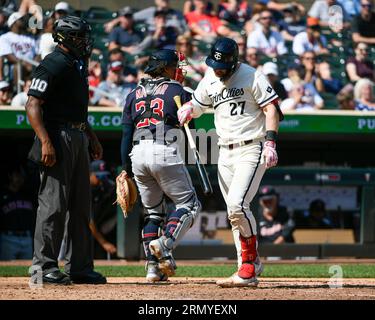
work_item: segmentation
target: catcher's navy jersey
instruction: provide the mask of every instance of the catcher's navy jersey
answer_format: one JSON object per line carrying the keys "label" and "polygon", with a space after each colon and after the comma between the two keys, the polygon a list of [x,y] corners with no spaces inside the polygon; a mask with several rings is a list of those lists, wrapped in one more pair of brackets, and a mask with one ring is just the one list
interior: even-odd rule
{"label": "catcher's navy jersey", "polygon": [[166,78],[160,79],[143,79],[140,83],[127,97],[124,108],[122,121],[124,125],[133,125],[135,129],[148,129],[154,134],[156,129],[156,125],[162,122],[165,124],[165,132],[172,128],[174,128],[178,125],[177,112],[178,109],[173,98],[176,96],[181,96],[181,103],[183,104],[191,99],[191,94],[184,90],[180,83]]}

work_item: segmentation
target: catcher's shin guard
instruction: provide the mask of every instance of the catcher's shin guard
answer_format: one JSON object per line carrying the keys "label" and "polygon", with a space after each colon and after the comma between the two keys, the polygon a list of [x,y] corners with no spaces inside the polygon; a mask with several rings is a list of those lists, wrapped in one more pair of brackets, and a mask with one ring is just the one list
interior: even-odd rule
{"label": "catcher's shin guard", "polygon": [[158,260],[151,252],[149,248],[149,244],[151,241],[159,238],[161,234],[162,225],[164,220],[163,219],[163,215],[161,214],[159,215],[154,215],[146,216],[144,226],[142,232],[142,238],[144,250],[147,261],[153,261],[157,262]]}
{"label": "catcher's shin guard", "polygon": [[194,203],[192,204],[190,208],[182,207],[179,208],[170,214],[166,227],[164,235],[165,235],[166,240],[164,244],[171,250],[175,248],[188,230],[192,227],[194,221],[198,214],[201,207],[200,202],[196,199]]}

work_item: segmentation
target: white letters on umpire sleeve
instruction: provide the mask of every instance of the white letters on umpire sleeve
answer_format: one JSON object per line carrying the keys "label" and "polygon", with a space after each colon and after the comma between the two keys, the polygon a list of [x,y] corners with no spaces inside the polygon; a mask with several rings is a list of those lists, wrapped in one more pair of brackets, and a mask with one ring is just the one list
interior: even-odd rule
{"label": "white letters on umpire sleeve", "polygon": [[254,98],[258,104],[261,108],[265,106],[269,103],[278,98],[278,96],[270,84],[268,80],[264,74],[258,71],[256,71],[255,75],[252,89]]}

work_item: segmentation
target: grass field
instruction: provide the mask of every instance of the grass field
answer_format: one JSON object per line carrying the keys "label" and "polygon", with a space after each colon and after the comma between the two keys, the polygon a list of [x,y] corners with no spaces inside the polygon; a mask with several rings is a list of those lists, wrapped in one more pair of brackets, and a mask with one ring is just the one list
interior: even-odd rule
{"label": "grass field", "polygon": [[[332,264],[289,264],[285,265],[279,264],[265,264],[265,269],[261,277],[274,278],[329,278],[334,274],[329,272]],[[214,265],[184,266],[182,265],[177,268],[176,277],[203,277],[207,278],[214,277],[225,277],[230,275],[236,271],[235,266],[229,265]],[[143,266],[97,266],[95,270],[100,272],[109,277],[144,277],[145,271]],[[343,278],[375,278],[375,264],[340,264],[343,271]],[[22,266],[0,266],[0,277],[23,277],[28,276],[28,267]]]}

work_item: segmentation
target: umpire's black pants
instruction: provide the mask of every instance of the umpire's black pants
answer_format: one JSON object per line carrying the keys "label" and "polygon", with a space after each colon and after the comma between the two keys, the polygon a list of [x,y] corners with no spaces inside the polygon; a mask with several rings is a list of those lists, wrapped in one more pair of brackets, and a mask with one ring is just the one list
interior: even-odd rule
{"label": "umpire's black pants", "polygon": [[85,133],[77,129],[60,128],[50,133],[57,155],[57,163],[52,167],[41,167],[41,182],[38,199],[39,203],[34,240],[34,249],[33,266],[40,266],[45,274],[58,270],[58,256],[64,235],[65,223],[67,227],[67,239],[65,271],[72,275],[84,274],[93,270],[92,239],[89,227],[90,207],[89,157],[88,152],[88,140]]}

